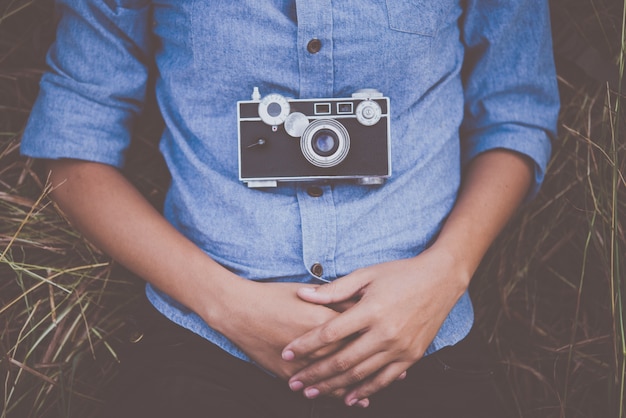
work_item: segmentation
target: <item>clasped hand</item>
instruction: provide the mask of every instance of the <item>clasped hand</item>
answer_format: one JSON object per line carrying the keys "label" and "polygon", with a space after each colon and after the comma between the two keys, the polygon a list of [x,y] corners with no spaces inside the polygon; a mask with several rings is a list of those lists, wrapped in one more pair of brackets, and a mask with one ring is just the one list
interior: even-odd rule
{"label": "clasped hand", "polygon": [[466,289],[469,280],[450,257],[434,250],[428,250],[415,258],[384,263],[358,270],[331,283],[316,287],[300,287],[296,293],[302,300],[319,305],[331,306],[349,303],[349,308],[289,343],[282,351],[282,359],[288,362],[296,362],[328,350],[326,355],[311,362],[289,378],[289,387],[296,392],[302,390],[307,399],[322,395],[343,397],[346,404],[366,407],[369,403],[368,397],[396,380],[404,377],[408,368],[421,358],[453,306]]}

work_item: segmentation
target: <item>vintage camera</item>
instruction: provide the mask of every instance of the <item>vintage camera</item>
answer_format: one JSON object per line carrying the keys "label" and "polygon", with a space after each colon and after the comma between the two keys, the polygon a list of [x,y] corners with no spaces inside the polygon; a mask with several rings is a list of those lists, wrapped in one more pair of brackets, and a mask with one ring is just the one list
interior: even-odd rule
{"label": "vintage camera", "polygon": [[279,182],[295,181],[352,180],[364,185],[380,185],[391,175],[389,99],[373,88],[356,91],[351,98],[289,99],[279,94],[270,94],[262,97],[255,86],[251,101],[238,101],[239,178],[250,187],[276,187]]}

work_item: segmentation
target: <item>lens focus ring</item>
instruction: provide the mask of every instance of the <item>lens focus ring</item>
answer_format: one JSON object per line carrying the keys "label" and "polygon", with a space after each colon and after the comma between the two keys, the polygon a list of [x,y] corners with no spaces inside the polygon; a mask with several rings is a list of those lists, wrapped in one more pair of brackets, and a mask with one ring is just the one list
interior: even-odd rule
{"label": "lens focus ring", "polygon": [[[350,140],[349,133],[343,125],[334,119],[318,119],[309,124],[303,133],[300,140],[301,150],[305,158],[312,164],[318,167],[325,168],[333,167],[340,163],[347,157],[350,147]],[[330,154],[320,151],[320,144],[317,143],[323,138],[324,141],[335,141],[329,149],[335,150]]]}

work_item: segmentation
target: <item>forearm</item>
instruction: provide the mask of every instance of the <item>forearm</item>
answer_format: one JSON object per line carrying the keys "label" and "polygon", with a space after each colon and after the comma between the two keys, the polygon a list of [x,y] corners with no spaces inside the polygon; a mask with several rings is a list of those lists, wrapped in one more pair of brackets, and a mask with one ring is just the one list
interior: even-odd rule
{"label": "forearm", "polygon": [[116,169],[108,165],[72,160],[60,160],[48,162],[53,187],[52,198],[68,217],[72,224],[97,246],[125,266],[201,316],[206,323],[229,338],[258,363],[278,376],[286,378],[311,361],[306,359],[297,364],[284,362],[280,357],[281,349],[291,340],[335,316],[336,312],[331,309],[302,301],[296,295],[297,283],[259,283],[241,278],[218,264],[168,223]]}
{"label": "forearm", "polygon": [[477,156],[470,164],[464,174],[462,185],[457,201],[434,244],[433,248],[445,250],[460,267],[464,274],[460,278],[465,288],[489,247],[519,206],[528,192],[532,180],[533,170],[532,163],[523,156],[513,152],[497,149]]}
{"label": "forearm", "polygon": [[126,267],[208,320],[217,313],[207,311],[212,307],[217,307],[226,282],[230,285],[241,279],[215,262],[190,241],[169,224],[116,169],[108,165],[74,160],[47,161],[53,187],[52,197],[74,226],[98,247]]}

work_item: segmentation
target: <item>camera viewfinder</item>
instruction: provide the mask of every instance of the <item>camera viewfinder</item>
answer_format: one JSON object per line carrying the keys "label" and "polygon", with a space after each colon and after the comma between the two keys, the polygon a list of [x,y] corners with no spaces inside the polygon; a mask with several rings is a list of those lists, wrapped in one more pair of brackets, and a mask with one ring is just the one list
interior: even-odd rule
{"label": "camera viewfinder", "polygon": [[331,114],[331,107],[330,103],[315,103],[315,115],[327,115]]}
{"label": "camera viewfinder", "polygon": [[337,113],[340,114],[352,114],[353,112],[353,104],[350,102],[339,102],[341,103],[337,103]]}

